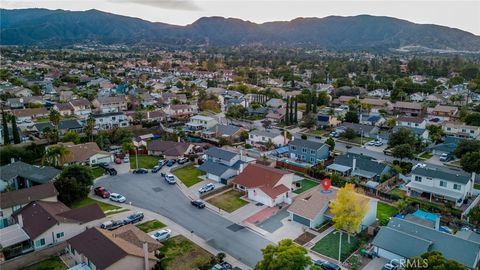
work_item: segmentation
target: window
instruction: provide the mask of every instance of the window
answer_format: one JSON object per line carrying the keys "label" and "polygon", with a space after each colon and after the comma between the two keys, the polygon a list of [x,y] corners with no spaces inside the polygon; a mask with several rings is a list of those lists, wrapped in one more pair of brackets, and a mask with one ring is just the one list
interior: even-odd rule
{"label": "window", "polygon": [[440,186],[443,187],[447,187],[447,182],[445,181],[440,181]]}
{"label": "window", "polygon": [[414,180],[418,182],[421,182],[422,181],[422,177],[418,176],[415,176]]}
{"label": "window", "polygon": [[457,184],[454,184],[453,187],[455,190],[461,190],[461,185]]}
{"label": "window", "polygon": [[60,238],[64,237],[64,232],[61,232],[56,234],[56,238]]}
{"label": "window", "polygon": [[46,243],[44,238],[43,238],[41,239],[40,239],[36,241],[35,242],[35,246],[37,247],[41,247],[45,245],[45,243]]}
{"label": "window", "polygon": [[310,162],[314,163],[315,162],[315,158],[311,157],[310,160]]}
{"label": "window", "polygon": [[296,150],[296,147],[295,146],[291,146],[292,151],[293,150]]}
{"label": "window", "polygon": [[449,127],[446,128],[448,129],[446,130],[451,131],[451,128]]}
{"label": "window", "polygon": [[311,154],[315,154],[315,150],[311,150],[310,152]]}
{"label": "window", "polygon": [[307,153],[307,149],[305,148],[303,148],[302,151],[303,153]]}
{"label": "window", "polygon": [[250,139],[253,139],[253,135],[250,135]]}

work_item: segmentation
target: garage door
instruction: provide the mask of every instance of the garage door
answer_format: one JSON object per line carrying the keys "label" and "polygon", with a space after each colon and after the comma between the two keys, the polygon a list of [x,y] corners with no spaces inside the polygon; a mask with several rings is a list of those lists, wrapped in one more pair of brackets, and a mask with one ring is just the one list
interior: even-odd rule
{"label": "garage door", "polygon": [[299,216],[295,214],[293,214],[293,221],[295,221],[302,224],[307,226],[310,227],[310,220],[303,217]]}

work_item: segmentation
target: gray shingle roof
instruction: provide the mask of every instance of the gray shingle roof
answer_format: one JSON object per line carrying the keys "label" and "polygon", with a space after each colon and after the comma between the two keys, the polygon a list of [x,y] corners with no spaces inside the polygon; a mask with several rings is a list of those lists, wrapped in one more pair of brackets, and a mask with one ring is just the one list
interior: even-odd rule
{"label": "gray shingle roof", "polygon": [[426,177],[435,178],[441,179],[453,182],[464,184],[468,183],[471,179],[472,178],[468,175],[462,174],[456,174],[433,168],[427,168],[415,167],[417,168],[413,169],[412,174],[413,174]]}
{"label": "gray shingle roof", "polygon": [[215,147],[211,147],[204,153],[210,157],[212,157],[228,161],[232,159],[236,156],[237,156],[237,153],[229,151],[219,148]]}
{"label": "gray shingle roof", "polygon": [[408,258],[420,255],[428,251],[430,246],[432,242],[403,232],[389,227],[383,227],[378,233],[374,239],[372,243],[376,246],[398,255]]}
{"label": "gray shingle roof", "polygon": [[352,167],[353,163],[353,158],[356,158],[356,169],[358,169],[363,170],[368,172],[372,172],[378,175],[380,175],[383,171],[388,165],[376,161],[371,157],[363,155],[351,153],[346,154],[342,155],[336,157],[335,160],[333,164],[338,164],[343,166]]}
{"label": "gray shingle roof", "polygon": [[70,130],[81,129],[83,126],[80,121],[79,121],[75,119],[71,119],[69,120],[64,120],[59,122],[59,129],[62,130]]}
{"label": "gray shingle roof", "polygon": [[47,183],[58,175],[61,171],[51,167],[46,166],[44,167],[38,167],[25,163],[21,161],[16,161],[18,162],[13,163],[0,167],[0,179],[7,181],[15,177],[20,176],[35,182],[40,183]]}
{"label": "gray shingle roof", "polygon": [[255,131],[251,131],[250,134],[258,136],[262,136],[270,138],[274,138],[281,134],[280,133],[279,131],[272,130],[268,131],[260,130],[253,130]]}
{"label": "gray shingle roof", "polygon": [[220,176],[230,169],[231,168],[223,164],[210,161],[206,161],[201,165],[200,165],[198,169],[207,173],[214,174],[212,175]]}
{"label": "gray shingle roof", "polygon": [[230,125],[217,125],[209,129],[209,131],[214,132],[216,132],[218,128],[218,132],[220,135],[224,135],[231,136],[237,132],[241,129],[241,127]]}
{"label": "gray shingle roof", "polygon": [[296,140],[290,141],[289,145],[295,146],[298,147],[311,149],[318,150],[323,147],[326,146],[324,143],[314,141],[299,139],[294,139]]}

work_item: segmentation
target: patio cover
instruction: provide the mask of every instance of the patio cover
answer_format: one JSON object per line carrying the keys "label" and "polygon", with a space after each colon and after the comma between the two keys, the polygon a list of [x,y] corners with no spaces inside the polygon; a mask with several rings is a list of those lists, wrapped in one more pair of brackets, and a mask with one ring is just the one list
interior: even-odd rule
{"label": "patio cover", "polygon": [[344,173],[345,172],[346,172],[351,169],[350,167],[337,164],[332,164],[328,166],[327,165],[327,169],[336,171]]}
{"label": "patio cover", "polygon": [[370,179],[376,176],[376,173],[363,170],[357,169],[356,170],[352,172],[352,176],[358,176],[363,177],[367,179]]}
{"label": "patio cover", "polygon": [[283,154],[288,152],[289,150],[289,149],[286,145],[285,147],[281,147],[274,150],[279,154]]}
{"label": "patio cover", "polygon": [[434,187],[430,186],[426,187],[420,184],[416,183],[412,181],[406,185],[408,187],[413,189],[417,191],[431,193],[451,198],[455,200],[457,200],[461,198],[463,198],[463,196],[461,193],[448,190],[442,188]]}
{"label": "patio cover", "polygon": [[25,241],[30,239],[30,238],[20,226],[19,224],[15,224],[11,226],[10,226],[0,229],[0,247],[3,248],[9,247],[14,245]]}

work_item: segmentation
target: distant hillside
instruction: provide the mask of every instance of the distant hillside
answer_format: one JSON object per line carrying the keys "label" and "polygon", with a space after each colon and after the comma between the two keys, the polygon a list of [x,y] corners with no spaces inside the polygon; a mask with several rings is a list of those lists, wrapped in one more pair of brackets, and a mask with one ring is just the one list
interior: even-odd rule
{"label": "distant hillside", "polygon": [[177,26],[161,23],[154,23],[139,19],[102,12],[97,10],[77,11],[34,9],[6,10],[0,8],[1,44],[6,45],[65,45],[89,41],[93,41],[106,44],[147,44],[173,46],[201,45],[220,46],[227,46],[257,43],[269,45],[305,46],[341,50],[364,50],[398,48],[412,46],[436,49],[467,51],[480,51],[480,37],[464,31],[443,26],[418,24],[394,18],[363,15],[350,17],[300,18],[286,22],[272,22],[257,24],[238,19],[218,17],[204,17],[187,26]]}

